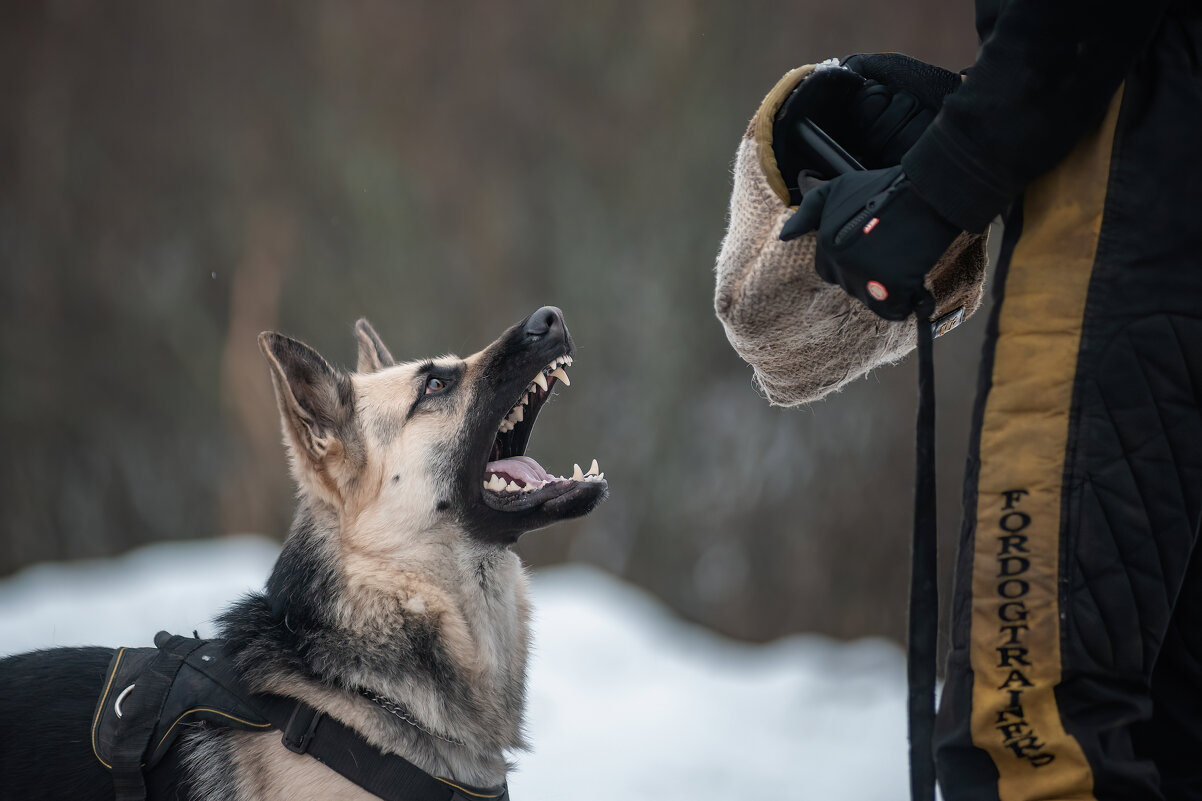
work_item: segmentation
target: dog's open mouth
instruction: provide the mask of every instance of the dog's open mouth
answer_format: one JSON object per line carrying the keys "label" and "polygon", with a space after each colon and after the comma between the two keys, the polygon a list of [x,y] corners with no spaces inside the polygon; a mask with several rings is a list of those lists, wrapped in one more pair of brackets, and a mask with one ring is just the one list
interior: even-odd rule
{"label": "dog's open mouth", "polygon": [[576,463],[570,477],[553,475],[534,459],[524,455],[536,417],[557,383],[571,386],[565,368],[572,366],[572,356],[565,354],[555,358],[538,372],[500,423],[483,477],[484,501],[494,508],[505,511],[515,511],[533,507],[566,493],[581,484],[604,484],[604,476],[594,458],[586,472]]}

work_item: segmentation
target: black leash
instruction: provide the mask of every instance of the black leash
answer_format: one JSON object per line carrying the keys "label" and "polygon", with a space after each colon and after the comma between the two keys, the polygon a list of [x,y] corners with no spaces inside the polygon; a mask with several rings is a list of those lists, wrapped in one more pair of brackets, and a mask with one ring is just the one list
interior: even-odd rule
{"label": "black leash", "polygon": [[918,312],[917,323],[919,370],[919,401],[916,429],[916,468],[908,632],[908,660],[907,664],[911,789],[912,801],[934,801],[936,780],[933,750],[938,612],[935,461],[935,394],[932,340],[939,322],[932,323],[925,314]]}

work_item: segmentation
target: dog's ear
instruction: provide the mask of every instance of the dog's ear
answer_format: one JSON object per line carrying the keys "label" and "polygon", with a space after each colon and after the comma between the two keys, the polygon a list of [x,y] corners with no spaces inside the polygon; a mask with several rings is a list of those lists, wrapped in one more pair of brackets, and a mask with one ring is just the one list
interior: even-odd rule
{"label": "dog's ear", "polygon": [[360,318],[355,325],[355,332],[358,343],[358,357],[357,372],[362,373],[370,373],[395,364],[395,360],[366,318]]}
{"label": "dog's ear", "polygon": [[333,367],[317,352],[303,343],[274,332],[262,332],[257,340],[268,361],[295,477],[302,489],[315,493],[331,504],[340,505],[344,487],[362,465],[362,447],[354,415],[354,391],[349,376]]}

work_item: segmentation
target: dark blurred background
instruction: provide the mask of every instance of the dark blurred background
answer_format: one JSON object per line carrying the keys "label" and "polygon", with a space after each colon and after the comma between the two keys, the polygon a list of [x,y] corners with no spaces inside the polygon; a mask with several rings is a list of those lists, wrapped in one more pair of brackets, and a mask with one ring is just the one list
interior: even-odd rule
{"label": "dark blurred background", "polygon": [[[558,473],[596,456],[611,483],[611,499],[589,518],[526,536],[518,549],[535,566],[571,559],[591,563],[643,585],[687,617],[743,639],[761,640],[796,631],[902,636],[907,582],[916,368],[912,358],[808,409],[773,409],[758,396],[712,313],[713,264],[724,229],[734,149],[758,102],[784,71],[801,63],[861,51],[898,50],[958,70],[976,51],[971,2],[938,0],[827,2],[577,0],[573,2],[131,2],[7,0],[0,5],[0,438],[0,576],[33,562],[109,555],[149,542],[252,531],[283,537],[293,505],[270,384],[254,338],[261,329],[282,329],[353,367],[352,323],[367,315],[399,358],[474,351],[541,304],[561,305],[579,348],[570,388],[541,421],[530,452]],[[983,314],[938,345],[941,526],[946,585],[959,523],[959,496]]]}

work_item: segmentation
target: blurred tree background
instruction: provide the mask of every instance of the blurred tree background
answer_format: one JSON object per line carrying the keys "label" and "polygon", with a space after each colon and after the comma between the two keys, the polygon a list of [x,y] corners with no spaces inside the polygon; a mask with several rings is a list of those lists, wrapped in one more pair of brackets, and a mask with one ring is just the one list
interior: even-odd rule
{"label": "blurred tree background", "polygon": [[[860,51],[899,50],[956,70],[971,62],[976,43],[969,2],[636,0],[417,3],[268,1],[184,3],[60,0],[3,3],[0,12],[0,405],[5,459],[0,464],[0,575],[35,561],[102,556],[150,542],[252,531],[283,537],[293,502],[268,377],[254,338],[261,329],[282,329],[353,367],[352,322],[367,315],[398,357],[473,352],[542,303],[560,305],[579,346],[572,386],[542,418],[530,452],[558,473],[596,456],[611,483],[611,499],[588,519],[526,536],[518,549],[535,566],[571,559],[593,563],[647,587],[686,616],[738,637],[760,640],[795,631],[902,636],[908,568],[915,372],[912,358],[808,409],[773,409],[757,395],[712,313],[712,268],[724,227],[734,148],[763,94],[792,65]],[[959,523],[959,496],[983,314],[939,344],[940,488],[945,587]]]}

